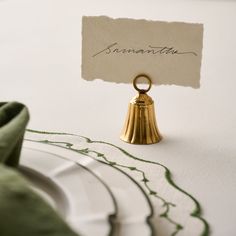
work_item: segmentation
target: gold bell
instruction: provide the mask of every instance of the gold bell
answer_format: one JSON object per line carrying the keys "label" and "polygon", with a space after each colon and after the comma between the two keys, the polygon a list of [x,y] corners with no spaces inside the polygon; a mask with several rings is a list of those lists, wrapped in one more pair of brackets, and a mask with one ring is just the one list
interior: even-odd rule
{"label": "gold bell", "polygon": [[[145,74],[140,74],[134,78],[133,83],[134,88],[139,92],[130,102],[126,119],[124,127],[122,133],[120,137],[123,141],[133,144],[151,144],[159,142],[162,138],[158,130],[156,120],[154,106],[154,102],[151,97],[146,94],[150,89],[152,84],[151,78]],[[148,89],[141,89],[137,87],[137,80],[141,77],[145,78],[148,82]]]}

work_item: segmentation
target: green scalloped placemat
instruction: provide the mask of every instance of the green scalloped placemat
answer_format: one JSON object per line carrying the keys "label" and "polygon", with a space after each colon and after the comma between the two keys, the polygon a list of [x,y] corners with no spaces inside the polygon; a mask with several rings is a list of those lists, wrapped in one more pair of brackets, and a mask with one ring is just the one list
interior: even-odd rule
{"label": "green scalloped placemat", "polygon": [[147,160],[133,155],[127,151],[111,143],[102,141],[95,141],[83,136],[68,133],[52,132],[32,130],[28,129],[26,133],[25,139],[28,140],[41,143],[45,143],[65,148],[78,153],[85,155],[126,172],[129,176],[138,182],[141,188],[147,193],[152,204],[155,210],[155,213],[151,221],[155,229],[156,235],[163,236],[206,236],[210,235],[210,228],[208,222],[203,218],[201,206],[198,200],[189,193],[181,188],[174,181],[170,169],[161,163]]}

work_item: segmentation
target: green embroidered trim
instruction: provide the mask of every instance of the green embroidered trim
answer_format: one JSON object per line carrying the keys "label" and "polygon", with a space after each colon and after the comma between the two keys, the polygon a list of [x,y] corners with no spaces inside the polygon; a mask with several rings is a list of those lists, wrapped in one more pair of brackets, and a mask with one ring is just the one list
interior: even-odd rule
{"label": "green embroidered trim", "polygon": [[[200,204],[192,195],[181,188],[173,181],[172,175],[170,170],[164,165],[160,163],[139,158],[129,153],[125,150],[113,144],[107,142],[101,141],[94,141],[84,136],[61,132],[51,132],[28,129],[27,131],[33,133],[41,134],[58,135],[66,135],[78,137],[85,139],[87,143],[93,143],[104,144],[115,148],[122,152],[126,156],[134,160],[151,164],[156,165],[162,167],[165,171],[165,177],[168,183],[174,188],[180,192],[187,196],[193,201],[194,205],[194,209],[189,216],[196,218],[202,222],[204,228],[200,236],[210,236],[210,228],[208,223],[202,216],[202,212]],[[87,148],[83,149],[74,149],[72,144],[68,142],[60,142],[45,140],[41,140],[37,142],[48,143],[53,145],[60,144],[65,145],[66,148],[77,152],[81,154],[88,155],[91,153],[96,154],[97,157],[103,159],[104,163],[108,164],[119,169],[123,168],[140,173],[142,177],[141,181],[143,182],[146,189],[151,197],[157,198],[162,202],[162,206],[166,209],[159,216],[166,219],[167,221],[175,226],[175,231],[170,235],[172,236],[176,235],[185,228],[174,220],[170,218],[169,213],[171,207],[175,207],[175,204],[167,201],[163,198],[159,196],[157,192],[150,188],[149,184],[150,180],[146,176],[145,172],[133,166],[128,166],[122,165],[118,163],[110,161],[104,154]],[[35,141],[34,139],[30,141]]]}

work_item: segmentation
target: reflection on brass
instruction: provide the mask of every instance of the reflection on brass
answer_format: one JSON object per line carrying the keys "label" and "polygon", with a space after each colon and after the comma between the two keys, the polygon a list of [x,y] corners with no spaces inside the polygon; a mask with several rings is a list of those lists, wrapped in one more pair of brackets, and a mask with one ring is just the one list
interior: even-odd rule
{"label": "reflection on brass", "polygon": [[[122,133],[120,137],[123,141],[133,144],[151,144],[159,142],[162,138],[158,130],[156,120],[154,107],[154,103],[151,97],[146,94],[150,89],[152,84],[151,78],[144,74],[140,74],[134,78],[133,83],[134,88],[138,91],[138,94],[131,100],[129,105],[128,112],[125,123]],[[137,83],[138,78],[142,78],[141,77],[145,78],[148,82],[148,89],[142,89],[138,88]]]}

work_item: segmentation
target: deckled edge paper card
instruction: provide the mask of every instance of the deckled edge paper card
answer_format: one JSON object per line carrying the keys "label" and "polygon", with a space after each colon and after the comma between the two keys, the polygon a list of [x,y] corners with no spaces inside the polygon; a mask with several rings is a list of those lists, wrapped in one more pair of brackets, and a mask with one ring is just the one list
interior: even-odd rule
{"label": "deckled edge paper card", "polygon": [[129,19],[124,18],[114,19],[104,16],[84,16],[82,20],[82,78],[87,80],[100,79],[111,82],[122,83],[131,83],[133,79],[137,74],[146,73],[151,77],[154,84],[164,85],[168,84],[171,85],[190,86],[194,88],[200,88],[200,74],[202,53],[203,33],[203,24],[193,23],[152,21]]}

